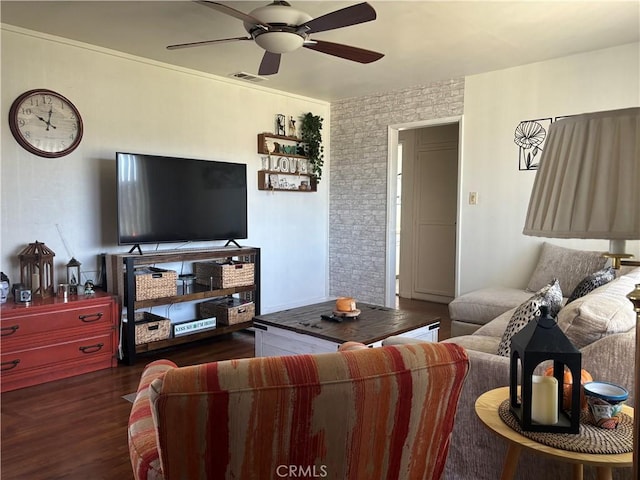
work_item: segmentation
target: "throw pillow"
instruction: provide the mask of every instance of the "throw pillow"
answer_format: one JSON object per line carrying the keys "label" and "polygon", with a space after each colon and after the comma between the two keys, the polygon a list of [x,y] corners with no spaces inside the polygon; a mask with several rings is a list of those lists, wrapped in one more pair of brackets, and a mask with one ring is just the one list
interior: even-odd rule
{"label": "throw pillow", "polygon": [[633,307],[627,296],[640,281],[640,268],[608,283],[567,305],[560,311],[557,318],[559,326],[576,348],[580,349],[602,338],[613,334],[626,332],[635,327],[636,317]]}
{"label": "throw pillow", "polygon": [[584,277],[605,267],[607,259],[602,256],[602,252],[578,250],[562,247],[545,242],[536,267],[527,287],[529,291],[536,292],[554,279],[558,279],[562,291],[567,293],[572,292]]}
{"label": "throw pillow", "polygon": [[591,292],[597,288],[615,279],[615,271],[612,267],[608,267],[591,274],[585,277],[576,287],[570,295],[568,299],[567,304]]}
{"label": "throw pillow", "polygon": [[511,338],[517,333],[526,325],[540,315],[540,306],[545,305],[549,307],[549,314],[555,317],[558,313],[562,305],[562,293],[558,280],[554,279],[553,281],[538,291],[529,299],[518,307],[513,314],[502,336],[498,349],[497,354],[503,356],[510,356],[510,348]]}

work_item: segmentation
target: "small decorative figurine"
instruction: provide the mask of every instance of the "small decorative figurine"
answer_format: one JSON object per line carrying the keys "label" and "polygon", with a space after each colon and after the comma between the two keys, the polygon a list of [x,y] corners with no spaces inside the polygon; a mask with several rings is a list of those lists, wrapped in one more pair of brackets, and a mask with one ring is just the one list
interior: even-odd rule
{"label": "small decorative figurine", "polygon": [[285,136],[286,136],[285,127],[285,123],[286,119],[285,115],[281,114],[277,114],[276,117],[276,135]]}
{"label": "small decorative figurine", "polygon": [[95,293],[94,286],[94,284],[92,280],[87,280],[84,285],[84,294],[86,295],[90,295]]}
{"label": "small decorative figurine", "polygon": [[296,126],[296,122],[293,116],[290,116],[289,123],[289,136],[292,137],[297,137]]}

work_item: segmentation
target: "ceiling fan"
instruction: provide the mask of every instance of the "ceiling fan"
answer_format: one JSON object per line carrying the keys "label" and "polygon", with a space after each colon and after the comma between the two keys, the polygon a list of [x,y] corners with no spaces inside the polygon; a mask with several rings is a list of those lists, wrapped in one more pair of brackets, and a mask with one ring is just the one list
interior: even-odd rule
{"label": "ceiling fan", "polygon": [[365,2],[331,12],[316,18],[294,8],[287,1],[274,1],[270,4],[254,9],[248,14],[217,2],[198,0],[197,3],[233,17],[242,21],[248,36],[193,42],[166,46],[170,50],[201,46],[227,42],[252,40],[265,50],[258,72],[259,75],[272,75],[278,72],[281,58],[281,54],[290,52],[302,47],[360,63],[370,63],[382,58],[384,54],[347,45],[319,40],[311,39],[309,35],[316,33],[345,27],[375,20],[376,12],[369,4]]}

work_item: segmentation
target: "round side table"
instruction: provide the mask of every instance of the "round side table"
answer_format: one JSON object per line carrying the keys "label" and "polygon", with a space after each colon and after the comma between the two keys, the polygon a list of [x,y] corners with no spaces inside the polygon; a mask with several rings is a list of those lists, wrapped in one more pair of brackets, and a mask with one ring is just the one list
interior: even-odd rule
{"label": "round side table", "polygon": [[[612,480],[612,468],[631,468],[633,464],[633,453],[615,454],[589,454],[559,449],[539,443],[518,433],[503,422],[499,415],[498,409],[501,403],[509,397],[509,387],[501,387],[482,394],[476,401],[475,406],[476,413],[485,426],[508,442],[508,449],[503,468],[501,480],[513,480],[521,450],[526,449],[536,454],[542,455],[573,464],[573,480],[583,480],[583,465],[596,466],[598,480]],[[622,411],[633,418],[633,408],[625,405]]]}

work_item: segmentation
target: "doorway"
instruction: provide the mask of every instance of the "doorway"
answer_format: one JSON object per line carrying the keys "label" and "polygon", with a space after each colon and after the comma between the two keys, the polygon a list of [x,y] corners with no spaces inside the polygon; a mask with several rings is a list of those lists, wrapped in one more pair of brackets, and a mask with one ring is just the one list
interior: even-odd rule
{"label": "doorway", "polygon": [[461,117],[389,126],[388,219],[386,305],[392,308],[396,303],[396,294],[403,298],[448,303],[454,298],[458,288],[458,254],[457,241],[459,229],[459,169],[460,159]]}

